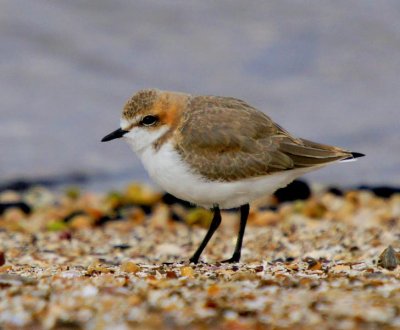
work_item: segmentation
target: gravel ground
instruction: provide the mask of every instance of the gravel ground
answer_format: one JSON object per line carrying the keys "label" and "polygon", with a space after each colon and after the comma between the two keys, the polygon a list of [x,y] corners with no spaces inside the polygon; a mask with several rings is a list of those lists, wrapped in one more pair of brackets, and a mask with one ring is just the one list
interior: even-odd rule
{"label": "gravel ground", "polygon": [[245,238],[241,264],[222,264],[217,261],[231,256],[235,242],[238,218],[236,212],[224,212],[222,225],[205,251],[201,263],[196,265],[185,262],[200,242],[210,221],[210,213],[201,209],[187,207],[141,185],[131,185],[124,191],[101,195],[70,190],[64,194],[55,194],[42,188],[35,188],[23,193],[7,191],[0,194],[1,211],[0,220],[0,319],[1,329],[217,329],[396,329],[400,327],[400,274],[398,265],[400,200],[399,193],[383,199],[367,191],[348,191],[341,196],[323,191],[315,192],[309,199],[283,203],[270,198],[255,203],[252,207]]}

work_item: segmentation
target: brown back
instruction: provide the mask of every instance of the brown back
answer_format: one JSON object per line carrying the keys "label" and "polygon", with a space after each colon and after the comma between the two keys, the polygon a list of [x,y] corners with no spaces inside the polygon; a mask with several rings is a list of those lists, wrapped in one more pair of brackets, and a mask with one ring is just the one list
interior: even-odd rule
{"label": "brown back", "polygon": [[192,98],[187,111],[183,113],[183,118],[178,128],[177,137],[178,142],[177,147],[182,158],[198,173],[208,179],[222,181],[232,181],[252,177],[262,176],[274,173],[299,168],[317,166],[352,156],[350,152],[336,147],[325,145],[302,139],[295,138],[271,120],[268,116],[240,100],[228,97],[204,96],[198,96]]}

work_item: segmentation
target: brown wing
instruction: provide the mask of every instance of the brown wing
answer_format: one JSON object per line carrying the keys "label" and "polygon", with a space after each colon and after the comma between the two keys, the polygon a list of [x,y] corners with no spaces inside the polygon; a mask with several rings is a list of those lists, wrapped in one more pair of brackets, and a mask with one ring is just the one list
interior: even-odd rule
{"label": "brown wing", "polygon": [[189,110],[184,116],[178,132],[186,138],[179,139],[178,148],[179,152],[186,162],[203,176],[212,180],[227,181],[233,181],[244,178],[261,176],[271,173],[297,168],[315,166],[328,162],[348,157],[350,154],[338,148],[323,145],[300,139],[296,139],[274,122],[266,115],[238,99],[224,97],[206,96],[199,96],[192,99]]}

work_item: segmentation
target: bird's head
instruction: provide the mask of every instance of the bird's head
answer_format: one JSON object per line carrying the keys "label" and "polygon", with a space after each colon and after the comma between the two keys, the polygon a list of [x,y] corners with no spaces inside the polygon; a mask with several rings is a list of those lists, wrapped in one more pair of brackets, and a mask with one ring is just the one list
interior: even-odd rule
{"label": "bird's head", "polygon": [[134,94],[124,107],[120,121],[120,128],[105,136],[101,141],[105,142],[123,137],[132,147],[135,151],[139,151],[153,144],[164,135],[175,129],[178,123],[189,99],[189,95],[180,93],[170,92],[153,89],[144,89]]}

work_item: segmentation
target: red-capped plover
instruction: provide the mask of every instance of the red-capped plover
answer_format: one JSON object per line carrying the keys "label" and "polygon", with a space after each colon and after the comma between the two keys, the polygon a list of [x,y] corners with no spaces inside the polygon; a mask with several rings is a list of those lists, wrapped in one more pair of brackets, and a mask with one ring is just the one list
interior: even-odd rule
{"label": "red-capped plover", "polygon": [[236,245],[233,256],[225,262],[239,262],[243,237],[249,210],[249,203],[258,198],[272,193],[278,189],[285,186],[299,176],[337,161],[350,160],[363,156],[359,153],[294,137],[263,113],[241,100],[230,97],[208,96],[195,96],[188,94],[150,89],[138,91],[126,104],[123,110],[119,129],[102,138],[103,142],[123,137],[137,154],[152,179],[167,192],[181,199],[213,210],[214,214],[210,227],[204,239],[189,261],[197,263],[202,252],[221,222],[220,209],[240,207],[241,213],[240,226]]}

